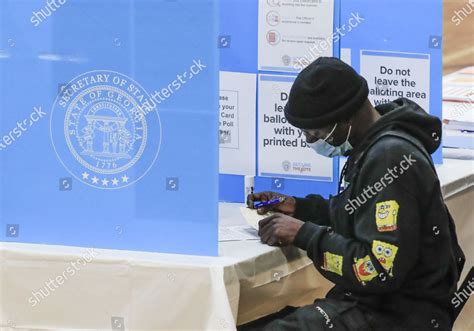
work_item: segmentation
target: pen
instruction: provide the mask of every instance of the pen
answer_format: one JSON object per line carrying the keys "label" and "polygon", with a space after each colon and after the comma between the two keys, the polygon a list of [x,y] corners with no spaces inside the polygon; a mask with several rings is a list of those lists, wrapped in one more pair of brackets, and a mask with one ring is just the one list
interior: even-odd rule
{"label": "pen", "polygon": [[271,206],[276,205],[284,201],[286,199],[282,198],[279,198],[271,200],[267,201],[264,201],[256,202],[254,205],[255,208],[259,208],[267,206]]}

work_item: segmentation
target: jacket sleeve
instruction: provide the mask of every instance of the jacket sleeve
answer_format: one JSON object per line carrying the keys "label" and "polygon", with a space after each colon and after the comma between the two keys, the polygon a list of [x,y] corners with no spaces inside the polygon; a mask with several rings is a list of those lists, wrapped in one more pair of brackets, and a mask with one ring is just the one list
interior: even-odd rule
{"label": "jacket sleeve", "polygon": [[397,290],[415,265],[419,255],[420,243],[419,239],[422,210],[419,200],[437,183],[435,175],[425,156],[409,143],[397,138],[387,137],[378,142],[368,153],[360,171],[352,195],[352,199],[345,204],[344,208],[353,218],[352,235],[346,236],[336,233],[329,226],[322,226],[311,223],[305,223],[298,233],[294,245],[306,250],[309,257],[313,260],[316,267],[327,279],[351,291],[362,293],[387,293]]}
{"label": "jacket sleeve", "polygon": [[309,222],[320,225],[324,225],[329,226],[329,207],[328,200],[319,195],[310,194],[303,198],[294,197],[296,200],[296,206],[295,213],[294,217],[305,222]]}

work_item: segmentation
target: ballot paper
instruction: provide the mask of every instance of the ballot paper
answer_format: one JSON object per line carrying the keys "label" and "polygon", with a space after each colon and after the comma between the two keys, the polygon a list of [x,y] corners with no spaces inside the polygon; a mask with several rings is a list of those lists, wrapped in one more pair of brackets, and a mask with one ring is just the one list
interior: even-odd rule
{"label": "ballot paper", "polygon": [[253,228],[257,230],[259,229],[259,221],[273,215],[273,212],[269,212],[263,215],[258,214],[256,209],[252,209],[245,207],[241,207],[240,210],[245,219],[249,225]]}
{"label": "ballot paper", "polygon": [[257,231],[253,228],[247,225],[237,226],[219,227],[219,242],[232,241],[257,240],[260,240]]}

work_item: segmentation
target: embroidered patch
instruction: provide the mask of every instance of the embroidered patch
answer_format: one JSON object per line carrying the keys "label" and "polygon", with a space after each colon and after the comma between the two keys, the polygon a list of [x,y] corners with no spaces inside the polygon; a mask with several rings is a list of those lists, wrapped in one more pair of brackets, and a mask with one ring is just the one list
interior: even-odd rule
{"label": "embroidered patch", "polygon": [[395,259],[397,254],[398,248],[397,246],[387,243],[380,241],[374,240],[372,246],[372,251],[375,256],[378,260],[384,269],[388,272],[390,276],[394,276],[392,272]]}
{"label": "embroidered patch", "polygon": [[324,262],[322,268],[323,269],[327,271],[335,273],[341,276],[343,275],[342,266],[343,268],[343,256],[338,255],[330,253],[331,252],[325,252],[324,255]]}
{"label": "embroidered patch", "polygon": [[366,258],[360,259],[355,259],[355,263],[353,265],[354,272],[358,280],[365,286],[365,282],[371,281],[374,277],[375,278],[378,274],[369,256],[364,257]]}
{"label": "embroidered patch", "polygon": [[386,201],[382,202],[376,204],[376,210],[375,215],[377,228],[379,232],[384,232],[395,231],[397,228],[397,219],[399,208],[399,204],[395,200]]}

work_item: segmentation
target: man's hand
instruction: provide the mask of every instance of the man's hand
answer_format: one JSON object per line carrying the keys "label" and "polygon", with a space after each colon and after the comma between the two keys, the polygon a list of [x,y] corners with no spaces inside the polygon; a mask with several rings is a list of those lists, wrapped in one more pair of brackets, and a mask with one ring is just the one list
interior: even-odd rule
{"label": "man's hand", "polygon": [[247,206],[251,209],[255,209],[254,204],[255,201],[268,201],[280,198],[284,198],[282,202],[276,205],[262,207],[257,210],[258,214],[263,215],[270,211],[280,212],[288,215],[293,216],[295,212],[296,205],[296,201],[293,197],[273,192],[260,192],[262,193],[249,194],[247,198]]}
{"label": "man's hand", "polygon": [[267,244],[271,246],[282,246],[291,245],[294,241],[297,234],[300,229],[305,223],[290,216],[279,213],[273,215],[264,219],[259,222],[259,231],[258,233],[260,237],[262,242]]}

